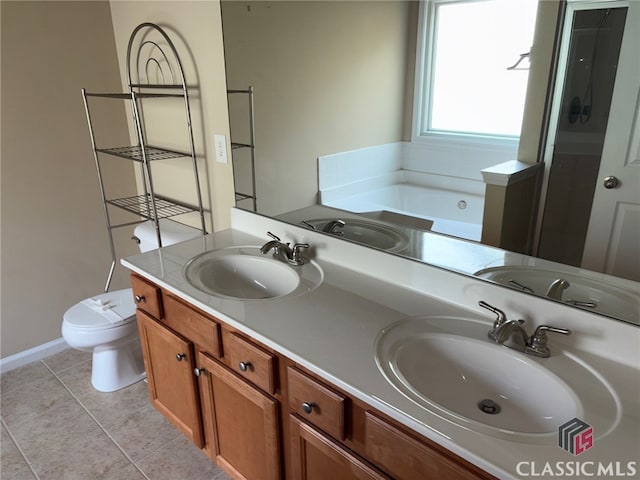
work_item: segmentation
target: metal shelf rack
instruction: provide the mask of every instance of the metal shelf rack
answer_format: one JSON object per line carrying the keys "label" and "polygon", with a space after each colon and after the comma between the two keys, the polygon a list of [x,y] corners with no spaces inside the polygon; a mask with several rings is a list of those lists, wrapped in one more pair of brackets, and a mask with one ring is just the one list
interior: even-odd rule
{"label": "metal shelf rack", "polygon": [[[246,90],[231,89],[226,91],[229,95],[236,94],[243,94],[248,96],[249,134],[249,143],[234,142],[232,137],[231,145],[232,150],[245,149],[249,149],[250,155],[250,164],[249,168],[251,179],[251,193],[235,191],[236,206],[240,201],[247,200],[252,200],[253,211],[257,211],[257,198],[256,189],[255,166],[255,141],[254,118],[254,91],[253,86],[249,86]],[[234,184],[238,186],[236,164],[237,158],[233,158],[233,165]]]}
{"label": "metal shelf rack", "polygon": [[[156,232],[158,245],[162,246],[160,219],[198,212],[201,232],[206,235],[206,228],[195,146],[193,136],[189,98],[183,67],[174,44],[162,28],[152,23],[142,23],[133,30],[127,48],[127,74],[129,91],[122,93],[89,93],[83,87],[82,94],[102,200],[112,260],[105,287],[106,292],[109,288],[117,260],[113,234],[114,229],[152,220]],[[182,151],[148,144],[146,126],[142,113],[142,104],[150,99],[182,98],[184,102],[185,123],[188,146]],[[131,108],[137,139],[137,145],[112,147],[98,147],[90,109],[90,101],[94,98],[114,99],[128,102]],[[196,199],[196,204],[192,205],[157,194],[154,190],[151,162],[179,158],[191,159]],[[140,164],[143,193],[120,198],[107,197],[101,166],[104,157],[118,157],[127,159]],[[116,207],[135,216],[135,220],[112,224],[109,206]]]}

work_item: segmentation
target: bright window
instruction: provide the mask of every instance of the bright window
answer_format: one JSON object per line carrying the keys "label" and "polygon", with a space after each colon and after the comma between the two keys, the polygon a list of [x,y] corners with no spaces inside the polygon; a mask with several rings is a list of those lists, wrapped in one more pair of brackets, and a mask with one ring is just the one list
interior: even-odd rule
{"label": "bright window", "polygon": [[505,137],[519,137],[521,128],[528,75],[528,59],[524,58],[516,69],[507,70],[520,59],[520,55],[529,51],[533,42],[537,0],[464,0],[460,1],[428,0],[428,15],[423,16],[426,22],[424,72],[422,88],[423,103],[420,134],[444,132],[478,136]]}

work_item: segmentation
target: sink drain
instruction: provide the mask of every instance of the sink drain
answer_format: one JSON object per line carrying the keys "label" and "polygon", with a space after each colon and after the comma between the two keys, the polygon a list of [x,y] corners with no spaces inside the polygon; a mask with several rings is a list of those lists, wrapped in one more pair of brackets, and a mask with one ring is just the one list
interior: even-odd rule
{"label": "sink drain", "polygon": [[483,399],[478,403],[478,407],[482,412],[493,415],[500,413],[501,407],[497,403],[490,399]]}

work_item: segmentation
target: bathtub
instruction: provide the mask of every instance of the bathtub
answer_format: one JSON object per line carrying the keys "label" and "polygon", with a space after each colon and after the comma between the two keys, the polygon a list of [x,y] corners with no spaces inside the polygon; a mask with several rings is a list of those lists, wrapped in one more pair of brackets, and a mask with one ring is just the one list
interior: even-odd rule
{"label": "bathtub", "polygon": [[431,231],[476,241],[480,241],[481,237],[484,202],[484,196],[472,193],[428,187],[410,184],[395,184],[369,191],[323,202],[324,205],[358,213],[388,211],[433,221]]}

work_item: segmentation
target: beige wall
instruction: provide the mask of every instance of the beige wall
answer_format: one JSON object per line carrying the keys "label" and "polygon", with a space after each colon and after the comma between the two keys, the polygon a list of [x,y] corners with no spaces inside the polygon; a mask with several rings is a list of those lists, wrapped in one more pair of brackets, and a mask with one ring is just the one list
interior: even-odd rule
{"label": "beige wall", "polygon": [[[213,133],[228,134],[228,125],[219,5],[217,1],[188,2],[54,1],[32,2],[2,0],[1,5],[2,140],[1,215],[1,354],[2,358],[58,338],[64,311],[76,302],[102,291],[110,262],[108,243],[80,89],[84,87],[91,91],[120,91],[122,87],[118,60],[135,25],[144,21],[156,22],[171,29],[190,50],[189,66],[192,74],[197,65],[200,90],[193,101],[199,105],[194,114],[201,162],[207,168],[202,182],[206,184],[207,203],[214,206],[209,217],[209,228],[222,229],[229,226],[229,208],[233,203],[230,165],[214,165],[211,159]],[[128,119],[123,106],[107,111],[108,136],[105,141],[116,145],[129,143]],[[117,191],[130,192],[135,186],[132,164],[116,159],[106,170],[107,182]],[[124,229],[118,232],[118,256],[125,256],[137,252]],[[157,182],[182,185],[182,172],[169,171],[157,177]],[[112,288],[128,287],[127,272],[120,266]]]}
{"label": "beige wall", "polygon": [[[60,328],[64,311],[79,300],[102,291],[110,262],[110,257],[96,175],[80,91],[83,86],[108,91],[120,86],[109,6],[108,2],[22,2],[2,1],[1,58],[2,176],[1,181],[2,236],[1,262],[2,292],[1,304],[1,356],[5,357],[60,337]],[[121,188],[133,186],[131,165],[116,161],[105,175]],[[118,142],[127,138],[126,128],[117,128],[124,122],[124,108],[118,108],[109,113],[112,125],[111,139]],[[119,275],[113,286],[126,286],[126,276]],[[135,250],[130,242],[123,245],[124,252]]]}
{"label": "beige wall", "polygon": [[[415,11],[410,2],[393,1],[345,2],[271,1],[241,2],[222,2],[228,85],[233,89],[255,86],[255,101],[258,208],[260,212],[273,215],[316,203],[317,183],[317,156],[402,140],[405,120],[405,90],[413,79],[407,80],[407,60],[413,62],[414,40],[407,28]],[[231,126],[239,141],[247,141],[239,133],[247,121],[241,114],[242,107],[230,103]],[[236,163],[243,161],[243,152],[234,151]]]}

